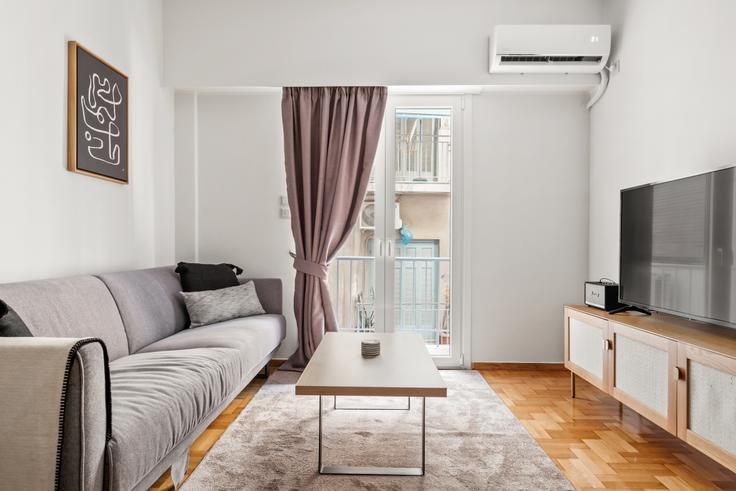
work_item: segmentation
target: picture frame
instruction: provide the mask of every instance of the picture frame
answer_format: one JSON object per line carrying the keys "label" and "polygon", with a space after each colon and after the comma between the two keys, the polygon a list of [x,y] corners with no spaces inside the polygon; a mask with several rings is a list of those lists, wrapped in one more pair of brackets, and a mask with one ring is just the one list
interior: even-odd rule
{"label": "picture frame", "polygon": [[128,109],[128,76],[75,41],[68,41],[68,139],[68,171],[122,184],[129,184],[130,170],[128,139],[129,132]]}

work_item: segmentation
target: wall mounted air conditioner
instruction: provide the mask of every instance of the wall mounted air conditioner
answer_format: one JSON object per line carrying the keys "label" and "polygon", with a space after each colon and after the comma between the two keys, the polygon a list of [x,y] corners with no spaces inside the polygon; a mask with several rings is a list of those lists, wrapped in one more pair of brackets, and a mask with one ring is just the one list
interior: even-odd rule
{"label": "wall mounted air conditioner", "polygon": [[597,74],[601,72],[606,64],[610,53],[611,33],[609,25],[497,25],[490,41],[490,73],[548,73],[552,74],[579,73]]}

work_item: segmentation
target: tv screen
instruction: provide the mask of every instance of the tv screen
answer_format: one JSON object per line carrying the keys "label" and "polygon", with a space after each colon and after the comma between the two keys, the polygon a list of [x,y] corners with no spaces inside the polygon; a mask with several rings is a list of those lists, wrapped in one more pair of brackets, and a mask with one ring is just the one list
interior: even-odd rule
{"label": "tv screen", "polygon": [[734,268],[734,248],[736,241],[736,174],[735,167],[672,181],[622,190],[621,195],[620,265],[620,300],[624,303],[736,327],[736,272]]}

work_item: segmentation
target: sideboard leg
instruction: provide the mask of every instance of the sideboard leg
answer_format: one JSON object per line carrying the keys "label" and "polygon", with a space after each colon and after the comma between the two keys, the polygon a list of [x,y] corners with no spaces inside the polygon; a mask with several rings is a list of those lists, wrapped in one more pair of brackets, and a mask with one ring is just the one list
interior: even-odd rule
{"label": "sideboard leg", "polygon": [[570,375],[571,373],[570,385],[571,397],[574,398],[576,397],[576,385],[575,374],[571,370]]}

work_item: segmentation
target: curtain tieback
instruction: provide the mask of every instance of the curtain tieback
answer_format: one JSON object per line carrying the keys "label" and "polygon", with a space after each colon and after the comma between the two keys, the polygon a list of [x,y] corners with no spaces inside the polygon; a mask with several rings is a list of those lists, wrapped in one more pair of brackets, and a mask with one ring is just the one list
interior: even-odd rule
{"label": "curtain tieback", "polygon": [[318,263],[297,257],[294,257],[294,261],[293,266],[297,271],[310,275],[314,276],[322,280],[327,280],[327,265],[322,263]]}

